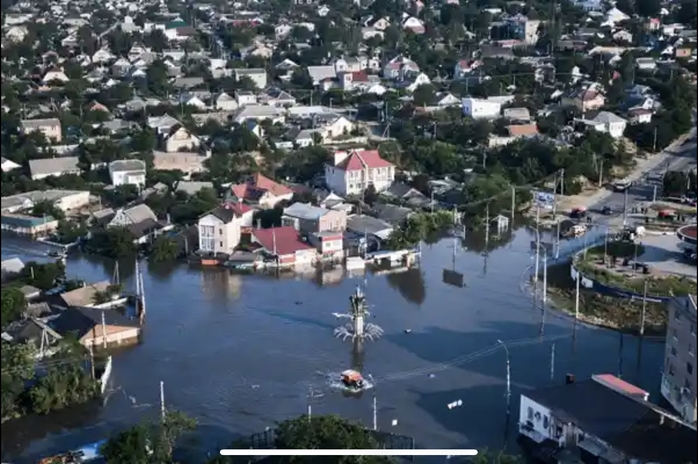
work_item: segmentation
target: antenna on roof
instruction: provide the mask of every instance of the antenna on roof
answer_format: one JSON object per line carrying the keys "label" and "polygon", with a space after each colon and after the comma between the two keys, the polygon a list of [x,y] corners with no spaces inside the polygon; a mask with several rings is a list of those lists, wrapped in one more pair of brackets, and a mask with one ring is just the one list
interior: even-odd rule
{"label": "antenna on roof", "polygon": [[276,230],[272,229],[273,251],[274,256],[275,255],[277,254],[276,245],[276,238],[275,231]]}

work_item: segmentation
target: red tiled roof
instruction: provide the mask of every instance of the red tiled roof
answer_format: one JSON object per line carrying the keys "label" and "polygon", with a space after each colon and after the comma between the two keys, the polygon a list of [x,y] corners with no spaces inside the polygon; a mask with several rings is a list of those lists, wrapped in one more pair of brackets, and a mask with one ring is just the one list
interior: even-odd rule
{"label": "red tiled roof", "polygon": [[291,189],[268,178],[260,174],[255,174],[247,183],[234,185],[231,188],[232,193],[238,198],[243,199],[255,199],[259,197],[259,192],[263,193],[268,192],[277,197],[294,193]]}
{"label": "red tiled roof", "polygon": [[291,226],[285,226],[266,229],[256,229],[251,232],[253,236],[266,250],[279,256],[294,254],[295,252],[303,250],[312,249],[313,247],[301,241],[295,228]]}
{"label": "red tiled roof", "polygon": [[531,136],[538,134],[538,129],[536,124],[523,124],[521,125],[513,125],[507,126],[508,132],[511,137]]}
{"label": "red tiled roof", "polygon": [[378,150],[354,150],[342,161],[335,166],[344,171],[353,171],[362,170],[366,168],[373,168],[392,167],[393,164],[381,158]]}
{"label": "red tiled roof", "polygon": [[594,376],[594,379],[607,386],[620,392],[633,396],[639,396],[643,397],[649,395],[649,393],[611,374],[600,374]]}
{"label": "red tiled roof", "polygon": [[248,212],[255,210],[248,205],[241,202],[224,202],[221,206],[226,209],[233,211],[237,216],[241,216]]}
{"label": "red tiled roof", "polygon": [[351,73],[353,82],[368,82],[368,77],[366,73],[362,71],[357,71],[359,72],[355,72]]}

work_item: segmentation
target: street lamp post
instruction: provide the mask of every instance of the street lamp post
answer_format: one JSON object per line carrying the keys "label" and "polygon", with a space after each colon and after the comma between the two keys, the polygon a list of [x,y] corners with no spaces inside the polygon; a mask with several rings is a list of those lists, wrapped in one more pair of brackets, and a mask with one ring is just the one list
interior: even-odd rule
{"label": "street lamp post", "polygon": [[497,340],[498,344],[502,346],[505,352],[506,358],[506,388],[507,410],[507,414],[511,413],[510,412],[511,388],[511,382],[510,359],[510,355],[507,347],[505,343],[501,340]]}

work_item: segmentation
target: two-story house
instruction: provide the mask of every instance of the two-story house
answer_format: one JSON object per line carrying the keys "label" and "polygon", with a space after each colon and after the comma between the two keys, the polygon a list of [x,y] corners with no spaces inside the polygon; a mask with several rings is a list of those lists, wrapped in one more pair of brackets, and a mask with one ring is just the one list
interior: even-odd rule
{"label": "two-story house", "polygon": [[239,201],[243,201],[249,204],[256,205],[262,208],[272,208],[282,201],[289,201],[293,196],[293,191],[289,188],[270,179],[258,173],[244,183],[231,186],[231,197]]}
{"label": "two-story house", "polygon": [[144,186],[146,181],[146,165],[144,161],[136,159],[132,159],[128,160],[119,160],[109,163],[109,172],[112,184],[113,186],[130,185]]}
{"label": "two-story house", "polygon": [[346,152],[340,151],[335,153],[331,162],[325,165],[325,180],[328,188],[340,195],[361,195],[369,185],[373,185],[377,192],[386,190],[393,183],[395,176],[395,166],[382,158],[377,150],[370,150],[360,149]]}
{"label": "two-story house", "polygon": [[664,361],[662,372],[661,394],[681,416],[685,421],[696,424],[696,392],[698,388],[696,380],[696,332],[697,317],[696,299],[693,294],[686,297],[672,298],[668,303],[668,314]]}
{"label": "two-story house", "polygon": [[221,254],[228,255],[232,254],[235,248],[239,245],[241,236],[242,228],[251,226],[253,209],[242,203],[226,203],[203,215],[198,221],[199,249],[202,252],[217,255]]}
{"label": "two-story house", "polygon": [[304,203],[295,203],[284,209],[282,220],[282,225],[291,226],[303,234],[310,234],[324,232],[343,232],[346,228],[347,216],[345,211],[327,209]]}
{"label": "two-story house", "polygon": [[48,118],[46,119],[33,119],[20,121],[20,129],[26,134],[37,131],[42,133],[48,140],[58,143],[62,141],[62,130],[60,120],[57,118]]}

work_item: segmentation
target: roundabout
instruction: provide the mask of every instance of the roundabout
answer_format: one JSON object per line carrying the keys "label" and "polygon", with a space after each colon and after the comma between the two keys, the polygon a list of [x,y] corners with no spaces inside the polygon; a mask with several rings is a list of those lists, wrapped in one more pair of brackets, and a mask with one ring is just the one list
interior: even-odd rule
{"label": "roundabout", "polygon": [[679,228],[676,232],[677,236],[681,242],[678,246],[682,249],[690,249],[695,252],[696,248],[697,240],[697,228],[696,224],[691,224]]}

